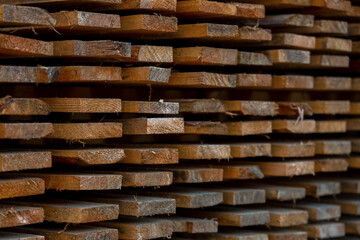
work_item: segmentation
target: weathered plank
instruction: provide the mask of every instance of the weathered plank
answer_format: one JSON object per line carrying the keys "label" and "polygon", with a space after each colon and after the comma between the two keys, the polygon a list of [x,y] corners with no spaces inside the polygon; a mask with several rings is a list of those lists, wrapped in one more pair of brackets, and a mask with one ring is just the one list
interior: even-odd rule
{"label": "weathered plank", "polygon": [[221,101],[224,105],[226,112],[231,112],[243,115],[265,116],[272,116],[276,115],[278,108],[277,104],[273,102],[267,101],[241,101],[231,100]]}
{"label": "weathered plank", "polygon": [[49,106],[44,102],[39,99],[25,98],[12,98],[11,96],[7,96],[5,97],[0,99],[0,115],[47,115],[50,113]]}
{"label": "weathered plank", "polygon": [[291,75],[274,75],[272,79],[272,85],[271,87],[275,89],[313,89],[314,87],[314,78],[311,76]]}
{"label": "weathered plank", "polygon": [[331,222],[326,222],[322,223],[313,223],[305,225],[292,227],[292,229],[303,231],[305,231],[308,233],[308,237],[310,238],[321,239],[333,238],[345,236],[345,226],[343,223]]}
{"label": "weathered plank", "polygon": [[347,53],[352,52],[352,41],[350,40],[340,38],[328,37],[320,37],[316,38],[316,49],[314,50],[319,51],[326,52],[326,54],[337,53]]}
{"label": "weathered plank", "polygon": [[301,26],[294,28],[296,27],[289,26],[288,28],[284,28],[280,30],[280,31],[297,33],[302,34],[321,35],[332,36],[346,36],[348,33],[348,22],[344,21],[326,20],[320,19],[314,21],[313,26]]}
{"label": "weathered plank", "polygon": [[104,221],[108,220],[117,219],[119,214],[119,209],[118,205],[114,204],[94,203],[90,202],[67,200],[57,198],[35,197],[37,198],[25,199],[8,200],[4,201],[8,204],[17,205],[23,205],[42,208],[44,209],[45,219],[47,221],[62,223],[84,223]]}
{"label": "weathered plank", "polygon": [[347,124],[346,120],[317,120],[316,123],[316,128],[315,132],[318,133],[339,133],[346,132],[347,130]]}
{"label": "weathered plank", "polygon": [[309,133],[314,133],[316,128],[315,120],[273,120],[272,123],[273,132],[280,133],[300,133],[304,134]]}
{"label": "weathered plank", "polygon": [[168,171],[154,171],[134,170],[130,171],[130,170],[126,171],[116,170],[114,171],[104,171],[104,173],[116,174],[120,174],[123,177],[122,184],[123,187],[154,187],[167,186],[172,184],[173,180],[173,173]]}
{"label": "weathered plank", "polygon": [[218,223],[216,220],[210,219],[203,219],[186,217],[178,216],[171,216],[167,217],[162,217],[162,219],[169,220],[173,222],[173,232],[181,233],[180,232],[196,234],[194,233],[209,233],[218,232]]}
{"label": "weathered plank", "polygon": [[348,167],[348,164],[345,158],[327,158],[325,159],[315,159],[315,171],[318,172],[343,172],[347,171]]}
{"label": "weathered plank", "polygon": [[213,165],[216,167],[221,167],[223,170],[223,178],[228,180],[233,179],[231,180],[240,179],[260,179],[264,178],[264,175],[260,169],[259,166],[255,165],[232,165],[234,166],[228,165]]}
{"label": "weathered plank", "polygon": [[287,227],[300,225],[307,224],[308,222],[308,212],[303,210],[286,208],[278,207],[259,207],[259,209],[261,209],[269,211],[270,215],[270,220],[268,224],[269,226],[276,227]]}
{"label": "weathered plank", "polygon": [[269,57],[262,53],[251,52],[239,51],[238,56],[238,65],[241,66],[271,66],[272,64],[272,63]]}
{"label": "weathered plank", "polygon": [[98,98],[41,98],[41,100],[48,104],[51,112],[72,113],[118,113],[122,111],[122,104],[121,99],[112,99],[106,98],[108,99]]}
{"label": "weathered plank", "polygon": [[312,110],[309,104],[301,102],[276,102],[279,107],[278,114],[279,115],[287,115],[292,116],[294,115],[299,116],[303,115],[306,116],[312,116]]}
{"label": "weathered plank", "polygon": [[96,139],[113,138],[117,138],[122,137],[123,127],[122,123],[112,123],[61,123],[53,124],[54,131],[50,134],[46,136],[46,138],[57,139],[75,140],[86,139]]}
{"label": "weathered plank", "polygon": [[237,74],[237,80],[236,87],[240,88],[244,87],[255,88],[264,88],[271,87],[272,83],[272,78],[270,74],[251,74],[243,73],[241,74]]}
{"label": "weathered plank", "polygon": [[204,238],[212,240],[221,240],[225,239],[238,240],[268,240],[268,237],[266,233],[261,233],[258,231],[245,230],[231,229],[223,229],[217,233],[204,233],[200,235],[192,234],[180,234],[186,238],[180,238],[177,240],[194,239],[204,239]]}
{"label": "weathered plank", "polygon": [[272,143],[271,146],[271,156],[274,157],[283,157],[281,158],[288,157],[310,157],[315,155],[315,144],[312,142],[281,142],[277,143]]}
{"label": "weathered plank", "polygon": [[127,113],[151,114],[179,114],[179,104],[177,103],[169,102],[165,102],[159,101],[159,102],[137,101],[122,101],[122,112]]}
{"label": "weathered plank", "polygon": [[129,119],[123,119],[119,120],[123,125],[123,135],[135,135],[158,134],[175,134],[184,133],[184,118],[131,118]]}
{"label": "weathered plank", "polygon": [[16,66],[12,66],[0,65],[0,83],[11,83],[9,84],[18,83],[48,83],[52,79],[57,78],[58,71],[56,67],[38,67]]}
{"label": "weathered plank", "polygon": [[168,84],[169,86],[186,87],[200,87],[209,88],[234,88],[236,85],[236,75],[223,74],[203,72],[173,72],[170,77]]}
{"label": "weathered plank", "polygon": [[344,77],[317,77],[315,78],[314,79],[314,89],[319,90],[347,90],[351,89],[351,84],[352,86],[351,79],[352,78]]}
{"label": "weathered plank", "polygon": [[272,153],[270,152],[272,151],[270,143],[245,143],[241,144],[233,143],[235,144],[231,144],[231,154],[233,158],[238,158],[259,157],[270,157]]}
{"label": "weathered plank", "polygon": [[50,123],[1,123],[0,126],[0,139],[27,139],[25,140],[33,139],[37,139],[45,137],[53,133],[54,129],[52,124]]}
{"label": "weathered plank", "polygon": [[314,55],[311,55],[310,65],[306,66],[309,68],[316,69],[321,69],[340,68],[348,68],[350,65],[350,59],[348,56],[332,55],[324,55],[326,54],[321,55],[317,54],[312,54]]}
{"label": "weathered plank", "polygon": [[0,206],[0,228],[5,228],[32,224],[41,223],[44,221],[44,211],[42,208],[38,207],[19,206],[2,204]]}
{"label": "weathered plank", "polygon": [[170,77],[171,73],[171,69],[169,68],[164,68],[149,66],[151,67],[135,67],[123,68],[122,73],[122,81],[123,83],[134,84],[165,84],[169,82]]}
{"label": "weathered plank", "polygon": [[43,194],[45,191],[45,181],[39,178],[29,177],[18,177],[14,176],[11,178],[2,177],[0,180],[0,199],[3,199],[20,197]]}
{"label": "weathered plank", "polygon": [[0,153],[0,172],[4,172],[17,171],[23,170],[34,169],[51,168],[52,164],[52,159],[51,152],[41,151],[5,151]]}
{"label": "weathered plank", "polygon": [[298,66],[309,65],[310,63],[310,51],[299,50],[279,49],[275,49],[273,50],[267,50],[262,52],[270,58],[274,66]]}

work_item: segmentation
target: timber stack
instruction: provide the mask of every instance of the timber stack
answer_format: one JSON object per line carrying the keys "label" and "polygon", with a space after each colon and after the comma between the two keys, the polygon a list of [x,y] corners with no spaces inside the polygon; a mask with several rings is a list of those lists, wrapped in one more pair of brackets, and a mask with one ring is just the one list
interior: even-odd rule
{"label": "timber stack", "polygon": [[0,240],[61,240],[170,239],[251,240],[360,239],[360,0],[354,0],[39,0],[0,0]]}

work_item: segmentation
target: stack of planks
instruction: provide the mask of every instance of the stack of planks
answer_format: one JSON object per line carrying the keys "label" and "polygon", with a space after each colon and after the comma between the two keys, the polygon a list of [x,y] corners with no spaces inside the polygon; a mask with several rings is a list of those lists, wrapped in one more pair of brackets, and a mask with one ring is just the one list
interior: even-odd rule
{"label": "stack of planks", "polygon": [[164,239],[259,240],[360,239],[360,113],[360,0],[40,0],[0,0],[0,240]]}

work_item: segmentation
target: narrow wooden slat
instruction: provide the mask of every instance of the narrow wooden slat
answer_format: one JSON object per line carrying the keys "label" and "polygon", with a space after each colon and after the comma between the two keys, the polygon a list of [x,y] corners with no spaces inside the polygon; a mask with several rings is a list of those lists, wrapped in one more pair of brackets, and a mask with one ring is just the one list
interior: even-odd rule
{"label": "narrow wooden slat", "polygon": [[98,149],[59,149],[51,150],[53,162],[59,164],[79,165],[80,166],[94,165],[113,164],[118,163],[125,159],[125,154],[123,149],[111,149],[102,148]]}
{"label": "narrow wooden slat", "polygon": [[321,35],[334,36],[346,36],[348,33],[348,23],[345,21],[340,21],[328,20],[318,19],[320,20],[315,20],[313,26],[293,27],[289,26],[289,28],[284,28],[280,30],[280,31],[297,33],[302,34]]}
{"label": "narrow wooden slat", "polygon": [[63,239],[65,240],[74,239],[89,238],[87,239],[96,238],[118,239],[118,234],[117,230],[108,228],[97,227],[93,226],[81,225],[73,226],[69,226],[64,230],[63,226],[53,225],[35,225],[31,226],[18,227],[11,230],[22,233],[35,234],[39,234],[47,238],[57,240]]}
{"label": "narrow wooden slat", "polygon": [[214,65],[218,66],[233,65],[237,65],[238,61],[237,59],[238,55],[238,51],[235,49],[211,48],[209,47],[189,47],[185,48],[174,48],[174,63],[177,65],[203,65],[210,66]]}
{"label": "narrow wooden slat", "polygon": [[115,174],[119,174],[123,177],[122,184],[123,187],[154,187],[167,186],[172,184],[173,180],[173,176],[172,172],[164,171],[140,171],[142,170],[136,171],[124,171],[118,170],[120,171],[107,171],[103,173]]}
{"label": "narrow wooden slat", "polygon": [[272,143],[271,145],[272,151],[271,156],[274,157],[310,157],[315,155],[315,144],[312,142],[289,143],[284,142],[286,143]]}
{"label": "narrow wooden slat", "polygon": [[178,216],[172,216],[168,217],[164,217],[161,219],[169,220],[173,222],[173,232],[178,232],[176,233],[182,232],[195,234],[196,233],[208,233],[217,232],[218,230],[218,224],[216,220],[208,219],[203,219],[186,217]]}
{"label": "narrow wooden slat", "polygon": [[14,176],[11,178],[6,178],[2,177],[0,180],[0,199],[12,198],[43,194],[45,191],[45,181],[39,178],[29,177],[18,177]]}
{"label": "narrow wooden slat", "polygon": [[313,89],[314,87],[314,78],[310,76],[292,75],[274,75],[272,79],[272,88],[277,89]]}
{"label": "narrow wooden slat", "polygon": [[205,233],[200,235],[192,234],[180,234],[186,238],[181,238],[177,240],[194,239],[202,239],[204,238],[214,240],[230,239],[233,240],[268,240],[268,238],[267,234],[263,233],[261,233],[258,231],[243,230],[233,229],[230,230],[226,229],[227,230],[222,230],[217,233]]}
{"label": "narrow wooden slat", "polygon": [[37,139],[45,137],[53,133],[54,129],[52,124],[50,123],[1,123],[0,126],[0,139],[27,139],[25,140],[33,139]]}
{"label": "narrow wooden slat", "polygon": [[269,57],[264,54],[260,53],[248,52],[243,51],[239,51],[238,56],[238,63],[236,63],[240,66],[271,66],[272,64],[272,63]]}
{"label": "narrow wooden slat", "polygon": [[343,223],[331,222],[326,222],[324,223],[314,223],[306,225],[299,226],[293,227],[292,228],[296,230],[306,231],[308,233],[308,237],[318,239],[323,239],[340,237],[345,236],[345,226]]}
{"label": "narrow wooden slat", "polygon": [[316,128],[315,132],[318,133],[339,133],[346,132],[347,128],[347,122],[343,120],[326,120],[322,121],[316,121]]}
{"label": "narrow wooden slat", "polygon": [[315,121],[313,120],[298,120],[300,121],[294,120],[273,120],[272,123],[273,132],[282,133],[304,133],[302,134],[309,133],[314,133],[316,129],[315,126]]}
{"label": "narrow wooden slat", "polygon": [[351,142],[346,140],[316,140],[315,143],[315,150],[317,155],[349,155],[351,152]]}
{"label": "narrow wooden slat", "polygon": [[271,87],[272,83],[272,78],[270,74],[248,74],[244,73],[242,74],[237,74],[237,80],[236,87],[240,88],[243,87],[260,88],[264,88]]}
{"label": "narrow wooden slat", "polygon": [[48,12],[40,8],[24,6],[20,6],[10,5],[5,4],[0,6],[0,25],[8,27],[9,26],[13,27],[14,26],[47,26],[54,25],[56,22]]}
{"label": "narrow wooden slat", "polygon": [[155,34],[174,33],[178,30],[177,18],[158,15],[140,14],[136,15],[120,16],[121,25],[121,29],[114,34],[114,36],[121,36],[132,35],[136,36],[146,34],[151,35]]}
{"label": "narrow wooden slat", "polygon": [[228,187],[221,187],[211,186],[207,188],[205,188],[211,191],[219,192],[223,194],[223,200],[222,204],[225,205],[232,205],[234,206],[241,205],[256,204],[265,203],[266,199],[265,198],[265,191],[261,189],[242,188]]}
{"label": "narrow wooden slat", "polygon": [[360,157],[356,156],[351,157],[347,158],[347,163],[348,161],[349,168],[359,169],[360,167]]}
{"label": "narrow wooden slat", "polygon": [[342,214],[357,216],[360,215],[360,200],[358,196],[356,195],[353,196],[351,195],[348,196],[346,195],[342,196],[337,197],[339,198],[334,199],[328,198],[324,199],[324,203],[325,202],[333,204],[337,204],[341,206],[341,210]]}
{"label": "narrow wooden slat", "polygon": [[179,155],[178,150],[174,149],[151,148],[145,149],[134,149],[136,148],[130,149],[124,149],[125,154],[125,158],[121,161],[122,163],[133,164],[149,164],[153,165],[170,164],[175,164],[179,162]]}
{"label": "narrow wooden slat", "polygon": [[310,65],[306,66],[309,68],[321,69],[334,68],[348,68],[350,64],[350,60],[348,56],[330,55],[319,55],[313,54],[310,61]]}
{"label": "narrow wooden slat", "polygon": [[226,122],[227,128],[228,126],[228,131],[227,135],[238,136],[254,135],[267,134],[272,133],[272,122],[270,121],[245,121],[241,122]]}
{"label": "narrow wooden slat", "polygon": [[160,101],[158,102],[136,101],[135,101],[122,101],[122,112],[128,113],[151,114],[179,114],[179,103],[165,102]]}
{"label": "narrow wooden slat", "polygon": [[32,57],[46,57],[53,56],[53,42],[47,42],[39,40],[24,38],[12,35],[0,34],[0,48],[1,58],[12,57],[19,58],[19,57],[23,58]]}
{"label": "narrow wooden slat", "polygon": [[171,75],[171,70],[170,68],[166,68],[154,67],[150,66],[152,67],[139,67],[123,68],[122,78],[123,82],[123,83],[140,84],[164,84],[168,83]]}
{"label": "narrow wooden slat", "polygon": [[274,49],[276,50],[267,50],[263,52],[266,55],[270,58],[274,66],[299,66],[306,65],[310,64],[310,53],[309,51],[299,50],[279,49]]}
{"label": "narrow wooden slat", "polygon": [[347,163],[346,159],[342,158],[329,158],[325,159],[316,159],[315,162],[315,171],[318,172],[343,172],[347,171],[348,167],[348,163]]}
{"label": "narrow wooden slat", "polygon": [[132,135],[155,134],[175,134],[184,133],[184,118],[135,118],[133,119],[123,119],[119,120],[123,125],[123,135]]}
{"label": "narrow wooden slat", "polygon": [[312,110],[309,104],[301,102],[276,102],[279,107],[278,114],[279,115],[286,115],[293,116],[291,115],[300,116],[303,114],[305,116],[312,116]]}
{"label": "narrow wooden slat", "polygon": [[110,221],[98,223],[96,225],[109,228],[116,229],[118,230],[118,238],[121,239],[138,239],[136,238],[145,239],[164,238],[172,235],[173,230],[173,226],[171,221],[162,219],[150,218],[121,217],[114,221]]}
{"label": "narrow wooden slat", "polygon": [[226,112],[231,112],[243,115],[265,116],[275,116],[278,108],[277,104],[273,102],[263,101],[243,101],[229,100],[225,100],[227,101],[222,101],[226,110]]}
{"label": "narrow wooden slat", "polygon": [[262,157],[267,157],[271,156],[271,144],[269,143],[250,143],[238,144],[234,143],[236,144],[231,144],[231,153],[232,157],[237,158],[257,157],[264,156]]}
{"label": "narrow wooden slat", "polygon": [[50,111],[48,105],[44,102],[38,99],[24,98],[13,98],[10,96],[6,96],[8,97],[1,98],[0,101],[0,115],[48,115]]}
{"label": "narrow wooden slat", "polygon": [[352,51],[352,41],[350,40],[338,38],[330,37],[320,37],[316,38],[316,50],[320,51],[324,51],[327,53],[348,53]]}
{"label": "narrow wooden slat", "polygon": [[203,72],[176,72],[171,74],[168,84],[171,86],[184,87],[194,87],[215,88],[234,88],[236,85],[236,76],[234,75]]}
{"label": "narrow wooden slat", "polygon": [[53,124],[54,132],[47,136],[47,138],[56,139],[78,140],[81,139],[96,139],[113,138],[117,138],[122,137],[122,123],[59,123],[57,124]]}
{"label": "narrow wooden slat", "polygon": [[286,229],[278,229],[274,230],[261,231],[261,233],[266,234],[267,234],[269,240],[282,240],[289,239],[304,240],[308,239],[308,235],[307,232],[303,231],[292,230]]}
{"label": "narrow wooden slat", "polygon": [[232,207],[223,206],[204,210],[198,209],[181,209],[181,214],[188,216],[194,216],[208,218],[217,218],[220,227],[221,226],[243,227],[250,226],[263,225],[267,224],[270,220],[270,216],[268,211],[264,210],[260,210],[248,208]]}
{"label": "narrow wooden slat", "polygon": [[122,103],[120,99],[111,99],[79,98],[41,98],[41,100],[48,104],[51,112],[76,113],[118,113],[122,111]]}
{"label": "narrow wooden slat", "polygon": [[36,67],[14,66],[9,66],[1,65],[0,68],[0,83],[12,83],[10,84],[17,83],[47,83],[52,79],[56,78],[58,73],[58,71],[56,67]]}
{"label": "narrow wooden slat", "polygon": [[316,77],[314,80],[314,89],[319,90],[347,90],[351,89],[351,78],[343,77]]}
{"label": "narrow wooden slat", "polygon": [[219,122],[199,121],[185,121],[185,134],[207,135],[227,135],[229,131],[227,126],[226,123]]}
{"label": "narrow wooden slat", "polygon": [[144,0],[122,0],[121,4],[115,9],[120,10],[146,10],[159,11],[164,12],[162,11],[169,12],[175,12],[176,10],[176,0],[150,0],[152,1]]}
{"label": "narrow wooden slat", "polygon": [[44,221],[44,211],[42,208],[38,207],[19,206],[2,204],[0,206],[0,228],[5,228],[32,224],[41,223]]}
{"label": "narrow wooden slat", "polygon": [[234,166],[218,165],[213,165],[216,167],[221,167],[223,170],[223,178],[228,180],[231,179],[233,180],[238,179],[236,180],[243,179],[260,179],[264,178],[264,175],[260,169],[257,165],[238,165]]}
{"label": "narrow wooden slat", "polygon": [[99,193],[86,196],[81,196],[77,199],[94,202],[115,204],[119,205],[120,215],[133,216],[140,217],[147,216],[151,216],[165,214],[174,214],[176,211],[176,203],[174,199],[147,196],[135,195],[128,195],[108,193]]}
{"label": "narrow wooden slat", "polygon": [[258,209],[261,209],[269,211],[270,215],[270,220],[268,224],[269,226],[276,227],[287,227],[300,225],[307,224],[308,222],[308,212],[303,210],[277,207],[261,207]]}
{"label": "narrow wooden slat", "polygon": [[255,46],[270,48],[285,48],[296,49],[311,50],[316,48],[317,46],[315,37],[308,36],[290,33],[276,33],[272,34],[272,40],[267,42],[263,42]]}
{"label": "narrow wooden slat", "polygon": [[52,168],[52,161],[51,152],[39,151],[40,152],[34,151],[35,152],[29,151],[5,151],[0,153],[0,172],[7,172],[33,169]]}
{"label": "narrow wooden slat", "polygon": [[274,29],[275,29],[276,32],[276,28],[287,29],[284,31],[285,33],[288,28],[286,27],[291,27],[290,31],[287,32],[292,32],[291,30],[296,31],[298,29],[302,27],[304,28],[308,28],[313,27],[314,23],[314,16],[312,15],[307,15],[291,13],[288,14],[284,14],[268,15],[263,19],[260,20],[260,26],[269,28]]}
{"label": "narrow wooden slat", "polygon": [[346,234],[357,235],[359,235],[360,232],[359,229],[360,226],[359,225],[360,223],[358,218],[351,217],[345,216],[347,217],[342,217],[341,220],[342,223],[345,224],[345,230]]}
{"label": "narrow wooden slat", "polygon": [[267,9],[271,10],[290,9],[302,7],[306,7],[310,6],[310,0],[301,0],[297,1],[289,0],[277,0],[269,2],[270,1],[262,0],[245,0],[244,2],[260,4],[264,4],[266,8]]}
{"label": "narrow wooden slat", "polygon": [[[45,181],[45,189],[51,189],[59,191],[67,190],[72,191],[95,190],[117,190],[121,189],[122,183],[122,176],[118,174],[94,174],[72,173],[50,173],[17,173],[18,176],[40,178]],[[9,173],[8,176],[12,176]]]}
{"label": "narrow wooden slat", "polygon": [[103,221],[117,219],[119,214],[119,210],[118,205],[112,204],[94,203],[79,201],[65,200],[57,198],[56,199],[52,198],[37,197],[37,198],[26,199],[6,200],[7,204],[18,205],[24,205],[35,207],[39,207],[44,209],[45,219],[47,221],[62,223],[85,223]]}

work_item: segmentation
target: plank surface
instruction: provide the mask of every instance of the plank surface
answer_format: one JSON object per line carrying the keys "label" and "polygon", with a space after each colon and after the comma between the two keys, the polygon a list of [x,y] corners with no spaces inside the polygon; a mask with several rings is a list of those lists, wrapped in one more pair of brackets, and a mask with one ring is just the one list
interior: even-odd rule
{"label": "plank surface", "polygon": [[272,151],[271,156],[274,157],[310,157],[315,155],[315,144],[312,142],[298,142],[300,143],[294,142],[285,143],[287,142],[283,143],[272,143],[271,146]]}
{"label": "plank surface", "polygon": [[292,75],[274,75],[272,79],[272,85],[271,87],[275,89],[313,89],[314,87],[314,78],[310,76]]}
{"label": "plank surface", "polygon": [[22,98],[12,98],[11,96],[7,96],[5,97],[0,99],[0,115],[48,115],[50,112],[49,106],[44,102],[38,99]]}
{"label": "plank surface", "polygon": [[343,120],[323,120],[319,121],[316,121],[316,133],[339,133],[346,132],[347,128],[347,122]]}
{"label": "plank surface", "polygon": [[308,237],[318,239],[334,238],[339,237],[345,236],[345,226],[343,223],[331,222],[327,222],[323,223],[314,223],[306,225],[293,227],[292,228],[296,230],[306,231],[308,233]]}
{"label": "plank surface", "polygon": [[308,212],[303,210],[296,209],[292,209],[277,207],[266,207],[262,208],[262,206],[260,209],[268,210],[270,214],[270,220],[268,224],[273,227],[287,227],[300,225],[307,224],[308,220]]}
{"label": "plank surface", "polygon": [[321,90],[331,90],[335,89],[340,90],[340,89],[345,90],[351,89],[351,84],[352,86],[351,79],[352,78],[342,77],[316,77],[314,80],[314,89]]}
{"label": "plank surface", "polygon": [[85,223],[103,221],[117,219],[119,213],[119,209],[118,205],[112,204],[97,203],[78,201],[69,200],[65,200],[57,198],[38,197],[36,198],[26,199],[6,200],[7,204],[18,205],[23,205],[42,208],[44,208],[45,220],[60,223]]}
{"label": "plank surface", "polygon": [[347,171],[348,167],[348,163],[347,163],[346,159],[342,158],[329,158],[325,159],[316,159],[315,162],[315,171],[318,172],[343,172]]}
{"label": "plank surface", "polygon": [[232,157],[231,154],[231,149],[230,145],[226,145],[206,144],[164,144],[166,145],[161,144],[161,147],[171,148],[176,149],[178,149],[179,153],[179,158],[182,159],[194,160],[209,159],[228,159]]}
{"label": "plank surface", "polygon": [[40,207],[18,206],[13,205],[1,204],[0,207],[0,228],[5,228],[32,224],[41,223],[44,221],[44,210]]}
{"label": "plank surface", "polygon": [[59,240],[62,239],[80,239],[84,238],[93,239],[99,238],[114,239],[114,240],[118,238],[118,234],[117,230],[108,228],[104,228],[100,227],[83,225],[72,226],[68,226],[65,230],[62,226],[54,225],[36,225],[32,226],[27,226],[14,228],[13,231],[30,234],[38,234],[44,236],[49,239]]}
{"label": "plank surface", "polygon": [[173,222],[173,232],[182,232],[195,234],[196,233],[208,233],[217,232],[218,230],[218,223],[216,220],[208,219],[203,219],[186,217],[178,216],[170,216],[163,219],[169,220]]}
{"label": "plank surface", "polygon": [[179,112],[179,105],[178,103],[166,102],[160,102],[162,101],[157,102],[135,101],[122,101],[122,112],[127,113],[151,114],[178,114]]}
{"label": "plank surface", "polygon": [[272,123],[273,132],[282,133],[303,133],[301,134],[310,133],[314,133],[315,131],[315,121],[313,120],[298,120],[300,121],[294,120],[273,120]]}
{"label": "plank surface", "polygon": [[53,125],[54,131],[50,135],[46,136],[47,138],[56,139],[76,140],[83,139],[95,139],[114,138],[118,138],[122,137],[123,129],[123,125],[120,123],[58,123]]}
{"label": "plank surface", "polygon": [[52,124],[50,123],[1,123],[0,126],[0,139],[27,139],[25,140],[33,139],[37,139],[45,137],[49,135],[53,134],[54,129]]}
{"label": "plank surface", "polygon": [[247,143],[241,144],[233,143],[235,144],[231,144],[231,153],[232,157],[237,158],[259,157],[270,157],[272,153],[270,152],[272,151],[271,147],[272,147],[270,143]]}
{"label": "plank surface", "polygon": [[34,151],[35,152],[27,151],[5,151],[0,153],[0,172],[21,171],[19,170],[37,169],[48,168],[52,167],[52,157],[51,152],[39,151],[40,152]]}
{"label": "plank surface", "polygon": [[172,86],[183,87],[203,87],[208,88],[206,87],[215,88],[234,88],[236,85],[236,76],[234,75],[223,74],[203,72],[175,72],[171,74],[168,84]]}
{"label": "plank surface", "polygon": [[14,176],[13,178],[6,178],[2,177],[0,180],[0,199],[3,199],[20,197],[43,194],[45,191],[45,181],[39,178],[29,177],[18,177]]}
{"label": "plank surface", "polygon": [[104,173],[111,174],[118,174],[122,176],[122,186],[125,187],[154,187],[167,186],[172,184],[173,180],[173,173],[168,171],[152,171],[144,170],[146,171],[139,169],[141,170],[125,171],[118,170],[108,171],[104,171]]}
{"label": "plank surface", "polygon": [[123,135],[129,135],[164,134],[175,134],[184,133],[184,122],[183,118],[135,118],[131,119],[121,119],[120,121],[123,125]]}

